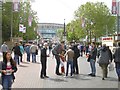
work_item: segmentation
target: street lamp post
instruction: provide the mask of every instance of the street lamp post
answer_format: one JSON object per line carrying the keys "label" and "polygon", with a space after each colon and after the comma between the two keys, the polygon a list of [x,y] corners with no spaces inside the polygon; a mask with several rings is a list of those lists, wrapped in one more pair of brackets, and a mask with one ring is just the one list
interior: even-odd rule
{"label": "street lamp post", "polygon": [[12,36],[13,32],[13,2],[11,5],[11,41],[13,36],[13,34]]}
{"label": "street lamp post", "polygon": [[64,20],[64,40],[66,43],[66,33],[65,22],[65,18]]}
{"label": "street lamp post", "polygon": [[64,21],[64,37],[66,36],[65,33],[66,35],[65,24],[65,18]]}

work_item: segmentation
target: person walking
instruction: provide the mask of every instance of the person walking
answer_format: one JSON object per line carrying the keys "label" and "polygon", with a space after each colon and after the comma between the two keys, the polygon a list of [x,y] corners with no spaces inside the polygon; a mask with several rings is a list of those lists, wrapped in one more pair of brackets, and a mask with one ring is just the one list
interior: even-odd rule
{"label": "person walking", "polygon": [[12,53],[6,52],[4,56],[4,58],[2,64],[2,71],[1,69],[2,75],[2,84],[3,90],[11,90],[12,83],[15,78],[14,74],[17,70],[16,62],[12,59],[11,54]]}
{"label": "person walking", "polygon": [[25,51],[27,55],[27,62],[30,62],[30,44],[26,44],[25,47]]}
{"label": "person walking", "polygon": [[116,48],[114,53],[113,56],[115,64],[117,76],[118,76],[118,80],[120,83],[120,41],[118,44],[118,47]]}
{"label": "person walking", "polygon": [[53,49],[52,52],[55,57],[56,61],[56,72],[55,70],[56,75],[63,75],[59,72],[60,60],[60,54],[64,49],[64,41],[62,41],[61,44],[56,45]]}
{"label": "person walking", "polygon": [[90,54],[90,63],[91,69],[91,73],[87,75],[89,75],[95,77],[96,75],[96,69],[95,65],[97,53],[97,49],[95,45],[95,42],[92,42],[91,47],[92,45],[90,52],[89,56]]}
{"label": "person walking", "polygon": [[19,57],[20,56],[22,56],[20,50],[19,44],[17,43],[15,43],[15,45],[12,50],[14,51],[14,59],[18,65],[20,64]]}
{"label": "person walking", "polygon": [[32,62],[35,63],[36,63],[36,52],[38,49],[36,45],[35,44],[34,42],[32,46],[31,44],[30,51],[31,55],[32,53]]}
{"label": "person walking", "polygon": [[102,48],[100,50],[100,55],[98,60],[99,66],[100,66],[102,70],[102,76],[103,74],[102,79],[103,80],[105,80],[106,77],[107,79],[108,69],[107,70],[109,63],[113,62],[112,61],[112,57],[111,59],[112,55],[110,52],[111,52],[108,47],[107,48],[105,43]]}
{"label": "person walking", "polygon": [[22,60],[24,52],[24,48],[22,44],[20,43],[19,45],[21,54],[20,59],[21,62],[24,62]]}
{"label": "person walking", "polygon": [[3,53],[3,57],[5,53],[9,50],[7,44],[6,46],[6,42],[4,42],[1,46],[1,52]]}
{"label": "person walking", "polygon": [[69,66],[70,64],[71,69],[71,73],[70,74],[72,77],[73,73],[73,64],[74,58],[73,60],[74,54],[74,52],[70,46],[65,55],[66,57],[67,55],[67,63],[66,74],[66,78],[68,76]]}
{"label": "person walking", "polygon": [[41,79],[48,78],[50,78],[46,75],[47,63],[47,57],[50,55],[47,55],[47,48],[48,44],[46,43],[44,43],[44,46],[41,50],[41,66],[42,64],[41,72],[41,76],[40,74]]}
{"label": "person walking", "polygon": [[75,74],[79,74],[78,61],[78,59],[80,55],[80,51],[77,46],[79,46],[77,44],[73,46],[72,49],[74,52],[74,56],[73,60],[74,58],[73,63],[73,73]]}

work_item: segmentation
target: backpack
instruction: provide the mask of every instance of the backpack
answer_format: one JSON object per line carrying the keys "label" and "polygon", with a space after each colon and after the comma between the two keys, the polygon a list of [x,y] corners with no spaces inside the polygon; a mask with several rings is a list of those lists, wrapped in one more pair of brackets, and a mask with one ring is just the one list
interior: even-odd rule
{"label": "backpack", "polygon": [[54,55],[56,55],[60,54],[60,53],[62,50],[60,43],[59,45],[55,46],[52,51],[53,56]]}

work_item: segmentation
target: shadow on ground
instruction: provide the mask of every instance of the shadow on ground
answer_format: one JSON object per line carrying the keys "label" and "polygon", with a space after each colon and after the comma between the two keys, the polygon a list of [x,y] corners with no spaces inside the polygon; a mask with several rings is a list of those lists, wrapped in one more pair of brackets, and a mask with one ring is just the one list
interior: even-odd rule
{"label": "shadow on ground", "polygon": [[69,82],[67,80],[58,78],[49,78],[48,80],[56,82]]}
{"label": "shadow on ground", "polygon": [[19,65],[19,67],[29,67],[24,65],[23,65]]}

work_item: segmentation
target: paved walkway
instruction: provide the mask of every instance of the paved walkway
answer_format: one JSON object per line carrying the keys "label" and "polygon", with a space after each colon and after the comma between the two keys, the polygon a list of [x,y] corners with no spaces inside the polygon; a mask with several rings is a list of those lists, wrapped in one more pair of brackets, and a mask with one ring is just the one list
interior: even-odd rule
{"label": "paved walkway", "polygon": [[75,75],[72,79],[71,77],[66,78],[63,76],[58,76],[54,74],[55,70],[55,60],[52,56],[48,58],[48,62],[47,73],[50,78],[46,79],[40,79],[40,71],[41,67],[40,60],[40,56],[37,56],[37,62],[39,63],[29,63],[25,61],[19,66],[18,65],[18,70],[16,74],[15,73],[16,77],[15,82],[13,84],[13,88],[118,88],[118,84],[116,76],[115,71],[110,71],[108,75],[108,77],[104,82],[102,79],[101,70],[98,65],[97,63],[96,67],[97,65],[97,76],[95,77],[91,77],[87,75],[90,71],[89,63],[87,62],[86,61],[85,57],[80,57],[78,61],[79,61],[80,74],[79,75]]}

